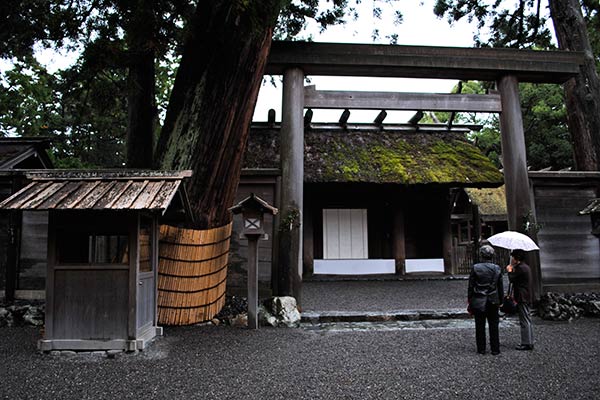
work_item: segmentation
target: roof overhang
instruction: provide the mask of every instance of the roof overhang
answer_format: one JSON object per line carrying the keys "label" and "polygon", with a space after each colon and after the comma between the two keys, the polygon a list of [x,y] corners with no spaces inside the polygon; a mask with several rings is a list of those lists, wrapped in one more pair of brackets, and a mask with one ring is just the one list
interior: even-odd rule
{"label": "roof overhang", "polygon": [[0,209],[44,211],[57,210],[88,210],[92,211],[111,210],[148,211],[164,213],[175,197],[179,195],[183,206],[189,216],[189,204],[182,181],[191,175],[191,171],[155,171],[133,170],[28,170],[15,172],[22,172],[31,183],[10,197],[0,203]]}

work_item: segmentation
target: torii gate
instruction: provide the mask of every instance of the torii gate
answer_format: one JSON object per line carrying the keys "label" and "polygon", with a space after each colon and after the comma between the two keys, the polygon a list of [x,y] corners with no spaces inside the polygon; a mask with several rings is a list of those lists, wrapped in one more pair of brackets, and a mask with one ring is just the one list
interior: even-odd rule
{"label": "torii gate", "polygon": [[[577,75],[583,62],[583,54],[578,52],[477,48],[463,48],[299,42],[273,42],[265,74],[270,75],[283,75],[283,93],[281,135],[281,151],[282,185],[280,205],[281,221],[290,225],[287,237],[279,243],[276,293],[280,295],[292,295],[301,302],[302,258],[302,241],[304,137],[304,108],[333,108],[485,112],[500,113],[501,139],[509,226],[510,230],[523,231],[521,221],[532,209],[526,158],[526,151],[518,86],[518,82],[547,83],[563,83]],[[327,91],[304,88],[305,75],[317,75],[424,78],[493,81],[497,83],[498,92],[484,95]],[[532,269],[539,293],[541,286],[539,261],[534,260]]]}

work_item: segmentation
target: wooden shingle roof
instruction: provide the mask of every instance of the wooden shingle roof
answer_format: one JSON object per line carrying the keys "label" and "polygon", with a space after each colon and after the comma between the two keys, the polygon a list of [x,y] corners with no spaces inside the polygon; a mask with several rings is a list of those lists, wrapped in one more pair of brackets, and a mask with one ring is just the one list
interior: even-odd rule
{"label": "wooden shingle roof", "polygon": [[160,171],[104,170],[82,171],[50,170],[25,173],[27,178],[31,180],[30,184],[1,203],[0,208],[6,209],[35,210],[140,210],[165,211],[177,193],[184,178],[191,176],[191,171]]}

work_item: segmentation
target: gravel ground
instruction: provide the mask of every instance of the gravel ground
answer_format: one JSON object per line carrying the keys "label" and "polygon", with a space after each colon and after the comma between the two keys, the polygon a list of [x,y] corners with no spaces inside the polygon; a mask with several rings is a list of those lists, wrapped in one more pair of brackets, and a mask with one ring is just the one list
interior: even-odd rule
{"label": "gravel ground", "polygon": [[597,399],[600,392],[600,319],[582,319],[570,323],[535,320],[536,348],[534,352],[519,352],[513,349],[518,343],[518,326],[502,326],[502,355],[476,355],[473,325],[440,329],[357,330],[323,330],[262,328],[257,331],[221,326],[203,326],[170,328],[144,352],[120,355],[113,359],[93,355],[55,356],[38,354],[34,347],[40,333],[37,328],[0,328],[0,398],[7,399],[333,399],[561,399]]}
{"label": "gravel ground", "polygon": [[466,309],[466,304],[468,280],[407,280],[403,281],[347,281],[303,282],[302,297],[304,311],[371,311],[440,309]]}

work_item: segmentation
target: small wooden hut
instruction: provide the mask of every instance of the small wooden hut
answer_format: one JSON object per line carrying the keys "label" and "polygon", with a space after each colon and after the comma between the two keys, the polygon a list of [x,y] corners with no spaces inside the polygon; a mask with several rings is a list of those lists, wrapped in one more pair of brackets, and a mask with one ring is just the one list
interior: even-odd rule
{"label": "small wooden hut", "polygon": [[166,214],[166,218],[178,218],[189,208],[182,181],[191,175],[190,171],[176,172],[138,171],[54,171],[27,174],[30,184],[0,204],[0,209],[15,210],[48,211],[48,261],[46,285],[46,306],[45,337],[38,342],[40,349],[46,351],[58,349],[85,350],[99,350],[118,349],[132,351],[145,348],[146,343],[162,331],[157,325],[158,218]]}

